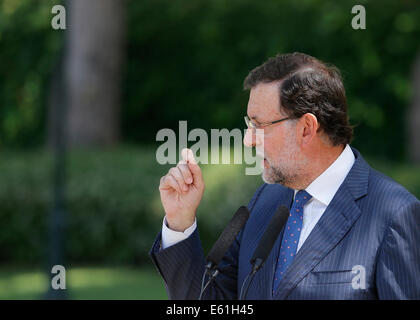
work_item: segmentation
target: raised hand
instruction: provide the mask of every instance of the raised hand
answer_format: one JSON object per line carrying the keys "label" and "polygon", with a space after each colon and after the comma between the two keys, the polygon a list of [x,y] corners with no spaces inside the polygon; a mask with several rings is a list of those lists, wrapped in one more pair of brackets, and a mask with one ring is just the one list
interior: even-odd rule
{"label": "raised hand", "polygon": [[186,148],[182,150],[182,159],[176,166],[171,168],[166,175],[161,178],[159,187],[161,199],[166,215],[166,219],[169,228],[175,231],[183,231],[192,225],[195,219],[196,211],[203,195],[205,186],[201,170],[195,159],[192,151]]}

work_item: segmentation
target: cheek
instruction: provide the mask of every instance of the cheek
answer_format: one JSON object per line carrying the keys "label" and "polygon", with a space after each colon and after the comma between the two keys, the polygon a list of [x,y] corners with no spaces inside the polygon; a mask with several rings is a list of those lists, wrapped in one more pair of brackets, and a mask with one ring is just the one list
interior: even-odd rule
{"label": "cheek", "polygon": [[280,139],[279,136],[267,135],[264,138],[264,149],[271,154],[278,154],[281,149],[283,148],[284,144],[284,139]]}
{"label": "cheek", "polygon": [[272,161],[278,158],[280,148],[279,143],[270,139],[265,139],[264,142],[264,154],[266,158],[270,161]]}

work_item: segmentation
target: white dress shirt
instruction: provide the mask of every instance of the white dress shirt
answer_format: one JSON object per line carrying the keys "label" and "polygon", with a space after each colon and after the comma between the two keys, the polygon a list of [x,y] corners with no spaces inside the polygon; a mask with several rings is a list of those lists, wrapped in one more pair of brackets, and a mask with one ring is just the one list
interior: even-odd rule
{"label": "white dress shirt", "polygon": [[[355,161],[354,155],[348,143],[343,151],[337,159],[319,176],[305,189],[312,197],[304,206],[303,219],[303,223],[298,245],[297,250],[298,251],[311,232],[329,204],[347,175]],[[164,217],[162,231],[162,250],[187,238],[196,230],[197,222],[195,220],[192,226],[191,226],[183,232],[177,232],[168,228],[165,217]],[[296,194],[298,190],[295,190],[295,196]]]}

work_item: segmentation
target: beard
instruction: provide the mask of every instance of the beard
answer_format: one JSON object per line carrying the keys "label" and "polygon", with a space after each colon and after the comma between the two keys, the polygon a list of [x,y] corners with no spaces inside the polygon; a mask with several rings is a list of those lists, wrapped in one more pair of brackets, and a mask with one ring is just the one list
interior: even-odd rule
{"label": "beard", "polygon": [[278,153],[275,159],[264,159],[268,162],[268,167],[264,167],[264,170],[262,176],[263,181],[269,184],[273,184],[277,183],[287,187],[294,185],[298,179],[302,166],[305,165],[306,161],[298,156],[299,152],[297,145],[295,141],[295,137],[293,131],[291,131],[288,137],[286,137],[284,146]]}
{"label": "beard", "polygon": [[263,174],[262,173],[262,178],[265,183],[272,184],[276,184],[276,183],[280,184],[284,186],[287,186],[293,183],[296,179],[293,175],[291,175],[286,171],[282,168],[271,166],[269,168],[265,168]]}

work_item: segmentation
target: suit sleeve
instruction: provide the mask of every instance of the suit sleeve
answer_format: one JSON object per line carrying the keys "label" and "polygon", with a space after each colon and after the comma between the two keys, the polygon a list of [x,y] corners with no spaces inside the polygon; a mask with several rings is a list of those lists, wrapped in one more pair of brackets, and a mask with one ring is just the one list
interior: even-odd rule
{"label": "suit sleeve", "polygon": [[[152,259],[164,281],[166,289],[169,299],[182,300],[197,300],[200,293],[202,277],[205,269],[205,258],[199,237],[197,228],[190,237],[174,245],[163,250],[160,249],[160,240],[161,234],[158,235],[150,253]],[[234,299],[236,296],[236,282],[237,256],[239,248],[238,236],[236,240],[232,245],[223,259],[219,266],[220,273],[215,280],[206,290],[203,299]]]}
{"label": "suit sleeve", "polygon": [[399,212],[393,218],[389,226],[381,247],[378,259],[376,280],[379,299],[420,299],[420,202],[416,200],[407,206],[401,208]]}
{"label": "suit sleeve", "polygon": [[[152,260],[163,279],[169,299],[184,300],[194,300],[198,299],[200,292],[202,279],[205,268],[205,258],[198,232],[198,227],[192,234],[186,239],[174,245],[162,250],[160,246],[161,240],[161,231],[157,236],[149,254]],[[218,266],[219,273],[215,280],[209,285],[203,295],[203,299],[209,300],[218,299],[228,300],[237,299],[237,282],[238,258],[243,229],[242,229]],[[251,211],[263,187],[260,187],[255,193],[248,206],[249,210]]]}

